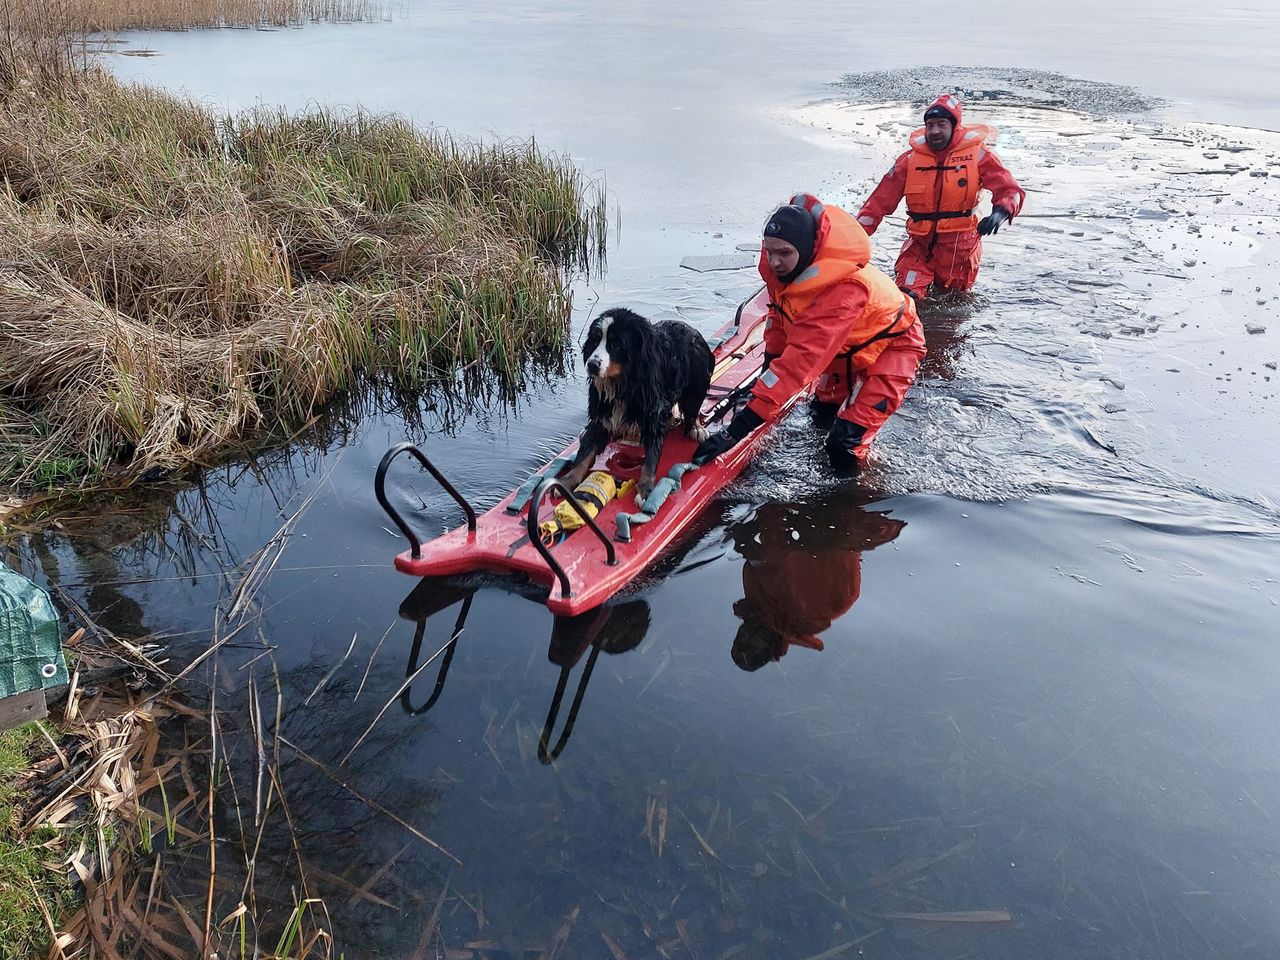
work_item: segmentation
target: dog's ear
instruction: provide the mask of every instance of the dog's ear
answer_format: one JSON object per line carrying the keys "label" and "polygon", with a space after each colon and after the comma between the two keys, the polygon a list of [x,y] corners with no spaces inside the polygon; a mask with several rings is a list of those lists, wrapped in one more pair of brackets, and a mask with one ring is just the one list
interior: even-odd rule
{"label": "dog's ear", "polygon": [[639,322],[627,326],[629,337],[626,372],[632,385],[633,394],[646,412],[652,413],[664,407],[663,372],[665,360],[661,352],[660,338],[652,326],[645,320],[638,318]]}
{"label": "dog's ear", "polygon": [[599,345],[601,337],[601,321],[602,317],[597,317],[590,324],[587,335],[582,347],[582,359],[584,364]]}
{"label": "dog's ear", "polygon": [[660,371],[664,362],[662,354],[660,338],[651,324],[643,320],[635,326],[640,334],[640,344],[639,353],[645,369],[656,373]]}

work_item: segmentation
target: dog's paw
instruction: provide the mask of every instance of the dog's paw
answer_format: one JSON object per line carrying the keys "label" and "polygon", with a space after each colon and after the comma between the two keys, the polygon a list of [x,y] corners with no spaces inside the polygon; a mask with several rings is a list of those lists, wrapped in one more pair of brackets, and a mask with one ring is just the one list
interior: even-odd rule
{"label": "dog's paw", "polygon": [[638,502],[641,503],[648,499],[655,486],[656,478],[652,476],[642,476],[637,483],[637,494]]}
{"label": "dog's paw", "polygon": [[708,438],[710,432],[703,424],[695,424],[688,432],[688,437],[696,443],[700,444]]}

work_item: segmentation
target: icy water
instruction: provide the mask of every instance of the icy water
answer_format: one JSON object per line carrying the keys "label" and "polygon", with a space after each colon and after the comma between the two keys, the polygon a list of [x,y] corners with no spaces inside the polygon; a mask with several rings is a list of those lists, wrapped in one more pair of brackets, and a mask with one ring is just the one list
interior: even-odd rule
{"label": "icy water", "polygon": [[[611,304],[714,328],[756,284],[751,270],[692,273],[679,260],[751,243],[769,206],[799,187],[855,208],[900,149],[917,111],[906,101],[953,84],[976,96],[971,117],[1000,127],[999,153],[1029,191],[1026,216],[991,240],[975,295],[928,308],[930,358],[910,400],[881,436],[873,470],[855,486],[831,479],[803,415],[781,425],[761,457],[652,576],[600,613],[567,622],[495,583],[418,584],[389,567],[400,541],[371,497],[372,471],[385,448],[410,434],[479,505],[493,503],[582,421],[581,375],[541,384],[512,410],[423,408],[421,428],[377,407],[318,443],[224,469],[124,514],[75,522],[23,546],[21,560],[121,634],[168,633],[175,664],[195,656],[253,556],[304,505],[273,566],[241,633],[196,674],[195,696],[216,689],[226,746],[243,789],[255,770],[247,690],[257,691],[270,725],[277,674],[282,692],[283,777],[302,855],[347,957],[920,957],[1273,957],[1280,954],[1280,559],[1277,224],[1280,134],[1276,100],[1278,22],[1269,5],[1074,4],[1042,15],[1010,2],[983,7],[980,49],[945,52],[996,70],[898,70],[941,58],[908,28],[849,6],[562,4],[416,4],[395,24],[133,37],[160,57],[120,62],[119,70],[230,105],[357,101],[472,134],[534,135],[606,177],[622,221],[605,280],[579,286],[575,324]],[[392,493],[427,533],[459,519],[429,480],[403,468]],[[294,857],[287,835],[270,830],[258,860],[264,876]],[[1128,84],[1164,105],[1142,110],[1129,92],[1031,74],[1031,66],[1105,84]],[[877,262],[889,267],[903,233],[900,216],[876,234]],[[956,16],[954,5],[926,4],[929,17]]]}

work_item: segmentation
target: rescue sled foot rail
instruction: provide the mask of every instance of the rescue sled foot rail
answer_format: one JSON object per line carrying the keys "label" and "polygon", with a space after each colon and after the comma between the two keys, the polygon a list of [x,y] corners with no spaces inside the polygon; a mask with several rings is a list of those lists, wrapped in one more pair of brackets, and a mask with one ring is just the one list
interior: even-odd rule
{"label": "rescue sled foot rail", "polygon": [[411,556],[417,560],[421,555],[421,541],[395,508],[388,501],[385,491],[385,477],[391,462],[401,453],[409,452],[466,513],[468,530],[474,533],[477,528],[477,516],[475,510],[419,448],[407,441],[389,449],[379,464],[375,476],[375,494],[379,503],[394,523],[404,534],[411,545]]}
{"label": "rescue sled foot rail", "polygon": [[529,502],[527,517],[527,529],[529,541],[554,573],[560,584],[562,598],[568,598],[573,595],[567,574],[541,539],[539,513],[542,502],[552,490],[558,490],[605,547],[608,566],[614,566],[618,563],[613,543],[560,478],[547,476],[538,486]]}

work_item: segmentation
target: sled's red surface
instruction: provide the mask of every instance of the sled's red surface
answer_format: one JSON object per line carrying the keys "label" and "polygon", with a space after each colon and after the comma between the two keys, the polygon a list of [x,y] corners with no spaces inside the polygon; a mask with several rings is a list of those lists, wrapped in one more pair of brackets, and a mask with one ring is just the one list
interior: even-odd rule
{"label": "sled's red surface", "polygon": [[[768,425],[756,430],[722,457],[701,467],[688,470],[651,519],[630,526],[630,540],[618,541],[617,516],[638,512],[635,491],[607,503],[595,519],[599,534],[588,524],[548,549],[530,540],[528,531],[550,515],[551,505],[543,502],[554,484],[535,475],[503,501],[469,523],[395,557],[396,569],[417,576],[443,576],[477,571],[522,574],[551,586],[546,605],[557,615],[577,615],[601,604],[650,566],[702,510],[750,461]],[[711,339],[716,360],[710,393],[702,409],[704,422],[730,401],[730,392],[751,382],[759,372],[763,358],[763,331],[768,297],[763,289],[739,308],[738,315]],[[638,476],[642,452],[637,444],[615,441],[599,456],[594,467],[624,478]],[[657,475],[665,478],[673,466],[689,462],[697,445],[675,429],[666,437]],[[384,499],[381,484],[386,465],[404,446],[392,449],[380,466],[377,486],[380,501],[416,546],[416,539]],[[551,478],[577,447],[576,441],[536,473]],[[464,502],[420,454],[412,450],[460,503]]]}

